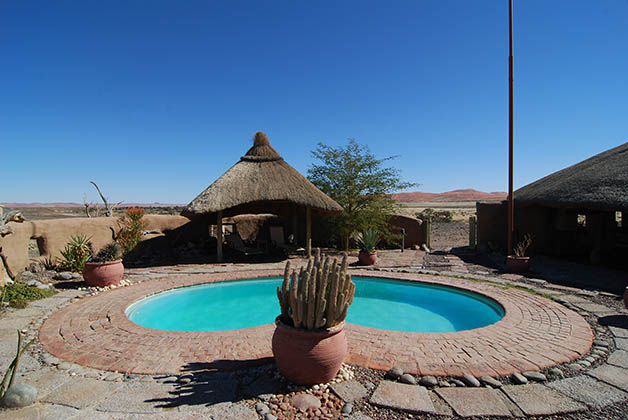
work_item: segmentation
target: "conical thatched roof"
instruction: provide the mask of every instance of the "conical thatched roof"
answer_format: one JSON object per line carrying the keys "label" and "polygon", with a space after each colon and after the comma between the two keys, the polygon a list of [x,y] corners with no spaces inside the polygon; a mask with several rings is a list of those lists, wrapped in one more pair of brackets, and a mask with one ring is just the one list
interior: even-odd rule
{"label": "conical thatched roof", "polygon": [[306,206],[319,213],[328,214],[340,214],[343,210],[341,206],[321,191],[286,162],[270,144],[265,134],[259,131],[255,136],[253,147],[232,167],[200,194],[184,209],[183,214],[189,217],[202,214],[211,214],[222,210],[224,217],[241,213],[280,213],[292,210],[293,205]]}
{"label": "conical thatched roof", "polygon": [[628,143],[625,143],[574,165],[554,173],[521,188],[514,193],[515,203],[528,204],[537,204],[552,207],[598,210],[616,210],[628,209]]}

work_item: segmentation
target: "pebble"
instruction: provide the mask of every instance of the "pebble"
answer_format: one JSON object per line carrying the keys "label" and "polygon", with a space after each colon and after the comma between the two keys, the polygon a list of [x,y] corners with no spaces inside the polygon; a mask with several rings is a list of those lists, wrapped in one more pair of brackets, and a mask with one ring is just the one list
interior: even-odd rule
{"label": "pebble", "polygon": [[416,385],[417,383],[417,381],[415,377],[409,374],[403,374],[399,379],[401,383],[409,384],[412,385]]}
{"label": "pebble", "polygon": [[394,367],[390,369],[387,374],[390,378],[395,379],[395,380],[400,378],[404,373],[402,369],[398,367]]}
{"label": "pebble", "polygon": [[466,373],[462,378],[462,380],[465,384],[466,385],[470,387],[480,387],[480,383],[475,377],[470,374]]}
{"label": "pebble", "polygon": [[540,372],[530,371],[526,371],[528,372],[523,372],[523,376],[530,380],[538,382],[543,382],[547,381],[547,377],[542,373]]}
{"label": "pebble", "polygon": [[[309,394],[298,394],[290,398],[290,404],[294,407],[298,409],[306,410],[310,408],[321,408],[321,401],[313,395]],[[326,404],[333,407],[333,403],[330,401]]]}
{"label": "pebble", "polygon": [[259,415],[264,416],[268,413],[270,413],[270,409],[266,404],[262,403],[259,403],[255,404],[255,409]]}
{"label": "pebble", "polygon": [[451,379],[450,382],[453,385],[457,387],[466,387],[465,383],[460,380],[456,379]]}
{"label": "pebble", "polygon": [[274,415],[270,413],[266,413],[264,417],[264,420],[278,420],[278,418]]}
{"label": "pebble", "polygon": [[433,376],[431,376],[427,375],[429,376],[424,376],[420,379],[419,384],[428,387],[433,387],[438,385],[438,380]]}
{"label": "pebble", "polygon": [[496,379],[489,376],[482,376],[481,378],[480,376],[480,381],[484,384],[489,386],[493,388],[500,388],[502,387],[502,383],[497,380]]}
{"label": "pebble", "polygon": [[591,365],[591,363],[585,360],[583,360],[576,362],[576,363],[586,368],[590,367]]}
{"label": "pebble", "polygon": [[590,362],[590,363],[594,363],[596,360],[596,358],[589,356],[587,357],[585,357],[584,360]]}
{"label": "pebble", "polygon": [[601,340],[594,340],[593,343],[594,346],[605,347],[605,348],[609,347],[609,343],[607,341]]}
{"label": "pebble", "polygon": [[568,368],[576,371],[580,371],[584,369],[584,367],[576,363],[572,363],[572,364],[567,365]]}
{"label": "pebble", "polygon": [[343,414],[349,414],[351,413],[353,408],[353,404],[349,402],[342,407],[341,412]]}
{"label": "pebble", "polygon": [[375,388],[375,384],[374,384],[371,382],[366,382],[363,386],[369,390],[371,390]]}
{"label": "pebble", "polygon": [[57,280],[69,280],[73,279],[73,273],[71,272],[66,272],[60,272],[56,274],[53,278]]}
{"label": "pebble", "polygon": [[6,392],[3,399],[3,403],[5,407],[10,408],[15,408],[26,407],[32,404],[35,400],[37,396],[37,390],[33,387],[27,384],[13,384]]}
{"label": "pebble", "polygon": [[596,355],[601,357],[606,355],[606,352],[598,348],[599,349],[593,349],[591,352],[592,355]]}
{"label": "pebble", "polygon": [[554,376],[561,378],[564,376],[563,371],[558,368],[553,368],[549,370],[549,373]]}
{"label": "pebble", "polygon": [[528,383],[528,379],[526,377],[519,373],[514,373],[512,376],[513,381],[517,384],[526,384]]}

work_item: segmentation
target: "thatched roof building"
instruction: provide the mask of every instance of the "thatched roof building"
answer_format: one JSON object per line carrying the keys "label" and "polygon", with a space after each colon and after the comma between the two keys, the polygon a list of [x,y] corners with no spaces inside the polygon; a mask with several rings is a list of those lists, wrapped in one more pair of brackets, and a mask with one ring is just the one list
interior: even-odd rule
{"label": "thatched roof building", "polygon": [[[191,219],[201,216],[207,217],[220,225],[222,217],[226,217],[241,214],[251,214],[270,213],[280,215],[291,215],[295,217],[298,210],[304,210],[307,220],[307,246],[310,236],[310,221],[311,213],[320,216],[341,214],[343,210],[341,206],[321,191],[285,161],[272,146],[264,133],[257,132],[254,139],[254,144],[240,160],[186,206],[182,214]],[[218,238],[220,255],[221,238]]]}
{"label": "thatched roof building", "polygon": [[628,142],[619,146],[601,153],[574,165],[554,173],[521,188],[514,192],[515,203],[527,205],[531,204],[557,208],[617,211],[628,209]]}

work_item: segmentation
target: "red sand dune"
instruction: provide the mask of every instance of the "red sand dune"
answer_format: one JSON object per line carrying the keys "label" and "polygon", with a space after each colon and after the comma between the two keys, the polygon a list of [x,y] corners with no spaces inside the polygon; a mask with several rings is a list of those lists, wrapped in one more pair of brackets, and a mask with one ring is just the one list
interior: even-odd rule
{"label": "red sand dune", "polygon": [[499,201],[507,199],[507,192],[483,192],[472,189],[461,189],[447,192],[438,193],[413,192],[393,194],[392,196],[394,200],[402,202],[446,202],[469,201]]}

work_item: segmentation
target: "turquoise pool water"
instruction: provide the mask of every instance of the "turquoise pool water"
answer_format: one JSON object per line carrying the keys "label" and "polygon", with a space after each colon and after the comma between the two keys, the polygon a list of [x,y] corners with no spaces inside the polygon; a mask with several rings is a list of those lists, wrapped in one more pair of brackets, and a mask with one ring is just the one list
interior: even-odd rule
{"label": "turquoise pool water", "polygon": [[[348,312],[347,322],[374,328],[411,332],[451,332],[479,328],[496,322],[504,316],[503,308],[494,301],[476,294],[442,286],[366,277],[351,277],[356,284],[355,299]],[[143,299],[127,307],[126,314],[132,322],[150,328],[175,331],[221,331],[246,328],[272,323],[280,311],[275,289],[282,283],[280,278],[231,281],[193,286],[167,291]]]}

